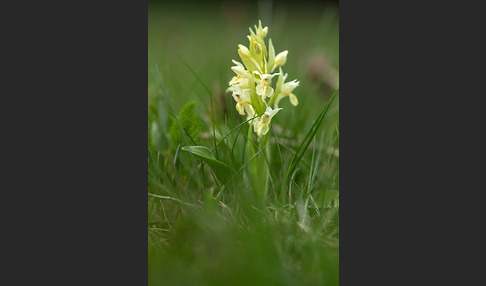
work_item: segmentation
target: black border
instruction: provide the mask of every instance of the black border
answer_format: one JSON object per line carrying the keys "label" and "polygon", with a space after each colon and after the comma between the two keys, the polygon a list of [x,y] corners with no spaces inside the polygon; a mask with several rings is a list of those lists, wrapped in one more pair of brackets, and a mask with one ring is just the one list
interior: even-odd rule
{"label": "black border", "polygon": [[[147,79],[147,1],[91,1],[30,3],[23,2],[2,5],[2,13],[10,18],[3,18],[7,30],[2,41],[7,49],[2,67],[8,76],[3,83],[5,103],[1,105],[3,112],[12,111],[3,121],[7,127],[2,137],[8,144],[3,161],[5,173],[2,188],[6,195],[2,201],[5,206],[3,216],[9,222],[4,229],[6,250],[11,250],[12,254],[2,253],[6,263],[10,265],[5,274],[9,284],[35,284],[68,285],[144,285],[148,284],[147,271]],[[32,279],[34,283],[23,282]]]}

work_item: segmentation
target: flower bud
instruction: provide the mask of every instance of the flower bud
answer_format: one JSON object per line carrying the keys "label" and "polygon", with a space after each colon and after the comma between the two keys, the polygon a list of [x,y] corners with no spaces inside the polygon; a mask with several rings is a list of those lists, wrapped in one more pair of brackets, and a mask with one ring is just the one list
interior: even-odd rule
{"label": "flower bud", "polygon": [[275,67],[279,66],[283,66],[286,63],[288,51],[287,50],[277,54],[277,56],[275,58],[275,64],[274,62]]}
{"label": "flower bud", "polygon": [[260,44],[257,42],[255,42],[254,49],[255,53],[259,55],[262,53],[262,49]]}
{"label": "flower bud", "polygon": [[260,65],[258,63],[255,59],[251,54],[248,48],[240,44],[239,46],[238,44],[239,49],[238,52],[240,56],[241,59],[246,67],[250,72],[253,71],[261,71]]}
{"label": "flower bud", "polygon": [[268,33],[268,27],[264,27],[266,28],[263,28],[262,33],[262,38],[265,38]]}
{"label": "flower bud", "polygon": [[251,57],[251,56],[250,52],[246,46],[240,44],[239,46],[238,44],[239,49],[245,56],[250,57]]}

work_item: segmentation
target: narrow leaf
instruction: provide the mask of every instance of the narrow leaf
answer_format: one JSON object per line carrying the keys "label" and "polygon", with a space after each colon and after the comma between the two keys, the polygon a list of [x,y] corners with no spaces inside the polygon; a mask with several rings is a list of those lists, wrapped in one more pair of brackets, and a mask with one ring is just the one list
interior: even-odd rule
{"label": "narrow leaf", "polygon": [[294,172],[299,162],[302,158],[305,152],[313,139],[325,116],[332,102],[336,95],[339,95],[339,89],[333,95],[321,113],[316,121],[308,132],[291,161],[286,177],[290,174]]}

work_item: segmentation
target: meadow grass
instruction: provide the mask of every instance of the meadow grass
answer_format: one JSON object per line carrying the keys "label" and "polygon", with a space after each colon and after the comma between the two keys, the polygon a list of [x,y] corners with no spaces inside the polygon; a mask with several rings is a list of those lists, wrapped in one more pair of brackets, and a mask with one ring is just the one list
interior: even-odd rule
{"label": "meadow grass", "polygon": [[[239,6],[247,14],[235,16],[224,4],[219,7],[198,7],[160,6],[149,3],[148,112],[148,265],[149,285],[339,285],[339,163],[338,18],[337,9],[332,6],[322,6],[308,10],[277,6],[271,15],[265,14],[250,6]],[[281,101],[282,110],[273,118],[268,143],[263,151],[271,153],[266,163],[270,172],[268,192],[263,201],[256,198],[249,182],[248,170],[255,160],[249,161],[247,141],[251,139],[259,149],[255,138],[248,138],[246,118],[238,114],[231,94],[225,92],[233,73],[231,59],[238,59],[237,44],[247,44],[248,27],[257,23],[260,17],[269,30],[269,35],[278,51],[289,50],[285,71],[289,74],[289,80],[296,78],[302,82],[294,91],[299,100],[299,105],[293,108],[287,98]],[[228,181],[220,178],[214,168],[189,152],[183,151],[183,146],[206,145],[218,161],[224,162],[233,171]],[[171,128],[174,124],[184,131],[184,124],[178,113],[190,101],[201,123],[201,132],[182,132],[179,143],[175,144]]]}

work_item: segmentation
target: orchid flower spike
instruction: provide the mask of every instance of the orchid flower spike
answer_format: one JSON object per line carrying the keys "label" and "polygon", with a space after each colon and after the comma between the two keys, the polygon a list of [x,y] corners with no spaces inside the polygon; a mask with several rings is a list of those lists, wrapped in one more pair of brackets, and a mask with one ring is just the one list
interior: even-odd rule
{"label": "orchid flower spike", "polygon": [[298,100],[296,96],[292,93],[294,89],[298,86],[300,82],[296,80],[293,80],[293,81],[285,83],[284,82],[282,86],[280,92],[277,97],[274,104],[274,107],[278,107],[278,104],[281,99],[288,96],[292,105],[297,106],[298,104]]}
{"label": "orchid flower spike", "polygon": [[[247,115],[247,119],[254,118],[256,114],[260,116],[248,122],[258,136],[258,140],[268,133],[271,120],[282,108],[278,108],[278,104],[281,99],[288,96],[295,107],[298,103],[297,97],[293,94],[293,90],[299,85],[299,81],[295,80],[285,83],[287,76],[282,70],[282,66],[286,64],[288,53],[287,49],[275,56],[275,49],[271,40],[268,40],[268,47],[264,40],[268,34],[268,27],[263,27],[260,20],[254,31],[250,28],[250,35],[247,36],[250,42],[248,47],[242,45],[238,45],[238,53],[242,62],[233,60],[234,66],[230,67],[235,74],[229,82],[229,87],[226,92],[232,92],[232,96],[236,103],[236,109],[240,115]],[[275,88],[272,85],[272,78],[279,75]],[[280,68],[278,73],[272,73],[276,68]],[[271,104],[274,108],[270,107]]]}

